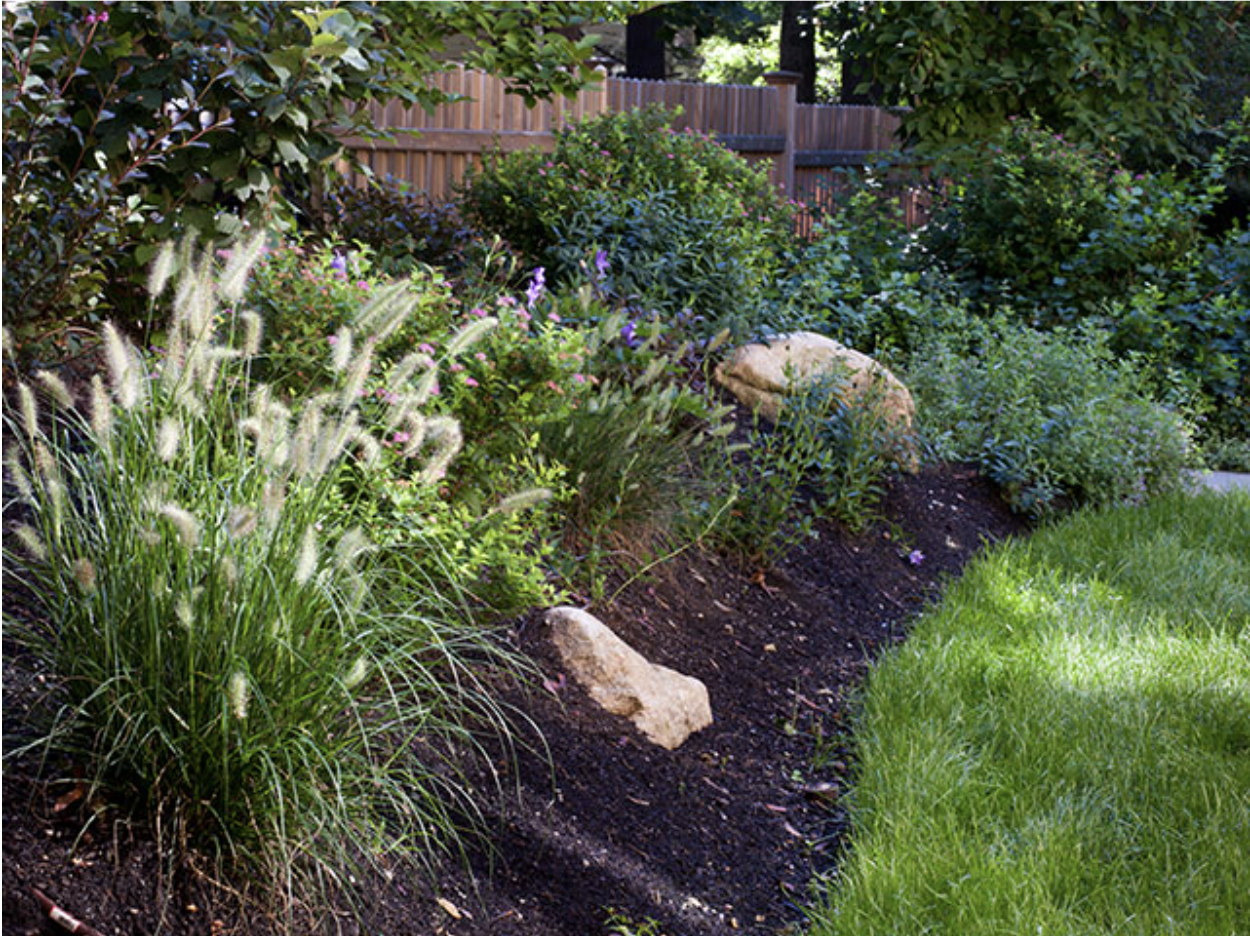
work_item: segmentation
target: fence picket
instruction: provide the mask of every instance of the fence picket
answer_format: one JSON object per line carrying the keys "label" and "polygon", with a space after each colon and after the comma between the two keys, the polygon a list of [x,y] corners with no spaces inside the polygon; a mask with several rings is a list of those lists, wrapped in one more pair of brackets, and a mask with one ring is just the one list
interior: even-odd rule
{"label": "fence picket", "polygon": [[[432,201],[448,201],[468,171],[498,145],[504,151],[532,146],[551,150],[557,129],[607,111],[618,112],[657,103],[669,109],[679,106],[684,110],[673,126],[712,133],[753,162],[771,160],[775,181],[782,174],[784,154],[789,151],[794,161],[792,196],[812,205],[800,220],[799,231],[809,231],[815,214],[828,208],[839,181],[838,168],[861,164],[874,153],[894,148],[899,118],[881,108],[834,105],[796,105],[786,144],[784,114],[775,88],[737,85],[713,85],[607,77],[597,86],[582,91],[571,101],[560,99],[528,107],[518,95],[507,94],[504,80],[455,65],[438,76],[437,88],[469,98],[436,107],[428,114],[419,106],[404,108],[396,102],[370,104],[369,111],[375,126],[389,131],[420,131],[419,135],[401,132],[388,142],[348,136],[345,147],[377,176],[390,175],[422,191]],[[924,206],[917,192],[902,191],[904,210],[910,225],[924,222]],[[364,177],[355,172],[348,177],[353,184],[364,184]]]}

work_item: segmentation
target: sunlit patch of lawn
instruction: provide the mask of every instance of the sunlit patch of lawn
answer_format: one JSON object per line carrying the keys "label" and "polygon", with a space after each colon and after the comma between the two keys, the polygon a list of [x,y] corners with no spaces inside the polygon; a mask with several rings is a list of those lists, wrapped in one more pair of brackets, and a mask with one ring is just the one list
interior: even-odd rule
{"label": "sunlit patch of lawn", "polygon": [[985,555],[918,625],[908,642],[876,668],[865,691],[858,736],[861,770],[854,796],[855,831],[843,866],[822,885],[814,915],[813,936],[833,934],[1230,934],[1250,932],[1250,495],[1165,498],[1147,508],[1091,512]]}

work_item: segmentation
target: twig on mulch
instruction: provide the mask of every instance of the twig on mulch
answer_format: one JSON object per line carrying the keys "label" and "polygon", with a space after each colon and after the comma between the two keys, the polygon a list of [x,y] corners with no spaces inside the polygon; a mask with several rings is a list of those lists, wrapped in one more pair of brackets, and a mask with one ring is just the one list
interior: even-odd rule
{"label": "twig on mulch", "polygon": [[38,888],[32,887],[31,891],[49,918],[71,933],[83,936],[104,936],[101,932],[73,916],[60,907]]}

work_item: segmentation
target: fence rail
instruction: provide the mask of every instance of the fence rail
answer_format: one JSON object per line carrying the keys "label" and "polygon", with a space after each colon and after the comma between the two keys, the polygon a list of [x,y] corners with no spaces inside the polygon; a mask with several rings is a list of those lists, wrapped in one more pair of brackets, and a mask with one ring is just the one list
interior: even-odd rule
{"label": "fence rail", "polygon": [[[546,152],[553,149],[558,128],[606,112],[618,112],[653,104],[680,110],[673,126],[712,133],[724,144],[753,161],[769,160],[772,182],[806,205],[798,227],[807,232],[815,215],[829,208],[841,181],[836,170],[865,164],[874,154],[894,147],[899,118],[878,107],[796,104],[794,77],[782,72],[770,76],[770,87],[665,82],[609,77],[571,99],[558,99],[529,107],[517,96],[507,94],[504,80],[455,65],[438,76],[439,89],[465,99],[434,108],[429,114],[421,107],[406,108],[394,102],[369,106],[373,124],[394,136],[389,141],[350,136],[344,143],[376,176],[390,176],[408,183],[434,201],[448,201],[470,167],[495,150],[510,151],[535,147]],[[910,225],[924,220],[919,192],[902,190],[903,208]]]}

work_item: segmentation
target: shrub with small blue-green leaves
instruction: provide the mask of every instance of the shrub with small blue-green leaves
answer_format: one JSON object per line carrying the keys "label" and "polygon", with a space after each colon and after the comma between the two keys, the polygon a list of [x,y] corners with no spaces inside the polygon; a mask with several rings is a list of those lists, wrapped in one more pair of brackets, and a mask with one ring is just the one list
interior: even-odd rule
{"label": "shrub with small blue-green leaves", "polygon": [[972,459],[1001,487],[1013,507],[1039,516],[1079,503],[1136,502],[1183,485],[1191,457],[1188,427],[1180,416],[1155,402],[1147,393],[1147,381],[1131,361],[1118,361],[1109,349],[1105,334],[1093,330],[1040,332],[1000,318],[977,329],[930,344],[914,355],[904,379],[915,397],[921,433],[932,453],[945,460]]}

